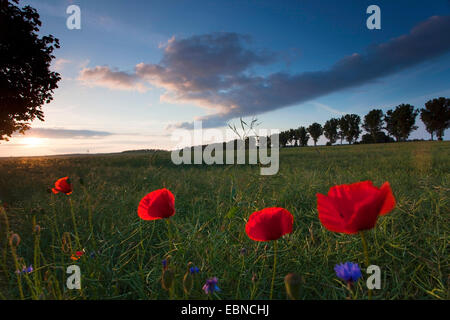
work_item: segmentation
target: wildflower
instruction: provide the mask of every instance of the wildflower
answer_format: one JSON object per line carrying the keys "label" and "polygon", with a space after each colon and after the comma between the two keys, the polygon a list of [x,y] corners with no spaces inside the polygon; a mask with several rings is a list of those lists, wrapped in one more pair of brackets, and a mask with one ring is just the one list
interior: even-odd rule
{"label": "wildflower", "polygon": [[19,270],[14,271],[18,274],[26,273],[30,273],[34,271],[33,267],[31,266],[33,265],[29,265],[29,267],[27,267],[24,265],[21,271]]}
{"label": "wildflower", "polygon": [[358,279],[362,277],[361,271],[359,265],[355,263],[349,262],[345,262],[347,263],[336,264],[334,268],[335,271],[337,276],[341,279],[350,284],[357,281]]}
{"label": "wildflower", "polygon": [[212,277],[214,278],[207,279],[205,284],[202,288],[206,294],[211,294],[217,291],[218,292],[220,292],[221,291],[219,287],[217,286],[218,280],[216,277]]}
{"label": "wildflower", "polygon": [[167,259],[163,259],[162,262],[163,270],[167,269],[168,264],[168,260]]}
{"label": "wildflower", "polygon": [[269,299],[272,299],[276,273],[277,253],[277,240],[284,235],[292,232],[293,226],[293,217],[290,212],[283,208],[275,207],[271,207],[255,212],[251,214],[245,228],[245,230],[249,238],[256,241],[274,241],[273,246],[274,250],[273,257],[273,269],[270,293]]}
{"label": "wildflower", "polygon": [[189,270],[190,274],[194,274],[199,273],[199,268],[194,266],[192,268],[191,266]]}
{"label": "wildflower", "polygon": [[68,177],[64,177],[59,179],[55,182],[55,187],[51,189],[54,194],[63,193],[67,195],[69,195],[73,192],[72,185],[69,178]]}
{"label": "wildflower", "polygon": [[141,199],[138,208],[138,214],[141,219],[146,220],[153,220],[165,218],[169,218],[175,214],[175,199],[173,194],[167,189],[163,188],[163,189],[156,190],[149,193]]}
{"label": "wildflower", "polygon": [[25,273],[29,273],[33,272],[34,269],[33,268],[31,264],[29,267],[28,267],[23,270],[21,270]]}
{"label": "wildflower", "polygon": [[293,224],[293,217],[290,212],[283,208],[272,207],[274,208],[268,208],[252,213],[246,225],[246,233],[252,240],[259,241],[267,241],[276,240],[284,235],[292,232]]}
{"label": "wildflower", "polygon": [[71,258],[73,261],[77,261],[78,260],[83,256],[85,252],[84,253],[84,248],[83,251],[76,251],[76,253],[74,254],[72,254]]}
{"label": "wildflower", "polygon": [[320,221],[328,230],[343,233],[352,234],[373,228],[376,224],[378,216],[387,214],[394,208],[396,203],[390,185],[386,181],[380,188],[374,187],[371,181],[365,181],[347,185],[338,185],[331,188],[326,196],[321,194],[317,194],[317,206]]}

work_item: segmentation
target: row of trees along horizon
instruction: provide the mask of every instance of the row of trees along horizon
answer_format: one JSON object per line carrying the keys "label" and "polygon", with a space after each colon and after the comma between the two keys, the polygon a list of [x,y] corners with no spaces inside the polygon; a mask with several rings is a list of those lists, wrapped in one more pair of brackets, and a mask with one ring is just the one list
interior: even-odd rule
{"label": "row of trees along horizon", "polygon": [[[279,146],[284,147],[307,146],[311,137],[315,147],[319,138],[323,135],[328,139],[327,145],[332,145],[339,141],[341,145],[345,139],[350,144],[360,143],[364,144],[396,142],[406,141],[411,133],[418,128],[415,124],[418,114],[431,136],[432,141],[435,135],[439,140],[443,140],[444,131],[450,127],[450,99],[442,97],[430,100],[425,103],[425,108],[417,109],[409,104],[401,104],[385,113],[380,109],[373,109],[365,115],[361,125],[361,117],[356,114],[346,114],[339,118],[333,118],[325,122],[323,126],[316,122],[307,127],[301,126],[299,128],[286,130],[279,133]],[[267,139],[267,144],[263,143],[260,147],[272,146],[271,139],[272,135],[267,137],[249,136],[248,133],[254,131],[257,120],[255,117],[249,125],[241,119],[241,123],[244,134],[239,134],[235,126],[229,126],[240,138],[218,144],[223,144],[223,148],[226,149],[227,144],[232,144],[232,148],[236,149],[243,148],[248,149],[260,146],[261,138]],[[363,133],[362,128],[365,132],[358,143],[359,136]],[[200,146],[204,149],[209,145],[208,144]],[[237,143],[242,140],[241,148]],[[196,145],[189,148],[194,149]]]}
{"label": "row of trees along horizon", "polygon": [[379,143],[407,141],[410,133],[418,128],[415,124],[416,118],[419,114],[421,119],[424,124],[427,131],[431,136],[432,141],[435,135],[439,140],[443,140],[444,131],[450,127],[450,99],[442,97],[427,101],[424,108],[418,109],[409,104],[401,104],[385,113],[380,109],[374,109],[365,115],[361,126],[361,119],[359,115],[355,114],[346,114],[339,118],[333,118],[325,122],[323,126],[316,122],[307,127],[302,126],[296,129],[291,129],[280,132],[279,136],[280,146],[284,147],[289,146],[307,146],[310,138],[312,138],[315,147],[319,138],[323,135],[328,140],[327,145],[331,145],[339,141],[342,144],[345,139],[349,144],[353,144],[357,142],[359,137],[362,133],[361,127],[362,127],[367,134],[362,135],[360,143]]}

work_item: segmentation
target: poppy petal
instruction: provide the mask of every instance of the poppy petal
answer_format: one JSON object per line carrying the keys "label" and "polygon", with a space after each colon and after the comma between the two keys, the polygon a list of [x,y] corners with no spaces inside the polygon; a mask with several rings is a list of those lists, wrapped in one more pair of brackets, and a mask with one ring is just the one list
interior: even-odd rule
{"label": "poppy petal", "polygon": [[268,208],[255,212],[250,216],[245,228],[246,232],[250,239],[257,241],[268,241],[275,240],[284,235],[292,232],[293,224],[293,217],[291,213],[284,208],[272,207],[273,208]]}
{"label": "poppy petal", "polygon": [[380,211],[380,215],[384,215],[388,213],[394,209],[396,205],[396,201],[393,195],[389,182],[385,182],[380,188],[381,193],[383,198],[383,203]]}
{"label": "poppy petal", "polygon": [[381,188],[375,187],[371,181],[364,181],[351,184],[338,185],[331,187],[327,195],[317,194],[317,207],[319,214],[319,219],[324,227],[331,231],[352,234],[364,230],[373,228],[376,224],[379,215],[385,214],[391,211],[395,206],[395,200],[388,182],[384,183]]}
{"label": "poppy petal", "polygon": [[70,181],[69,177],[65,177],[58,179],[55,183],[55,187],[51,189],[54,194],[60,193],[63,193],[67,195],[70,195],[72,192],[72,185],[70,182]]}
{"label": "poppy petal", "polygon": [[322,194],[317,194],[317,203],[319,215],[319,219],[321,222],[328,230],[336,232],[345,232],[345,227],[343,222],[343,218],[341,217],[330,199],[326,196]]}
{"label": "poppy petal", "polygon": [[146,220],[153,220],[165,218],[169,218],[175,214],[175,199],[173,194],[167,189],[163,188],[163,189],[156,190],[151,192],[142,198],[138,206],[138,214],[141,219]]}
{"label": "poppy petal", "polygon": [[380,201],[379,194],[379,190],[376,190],[376,192],[370,195],[363,201],[355,204],[355,211],[351,219],[347,225],[347,231],[352,233],[356,233],[360,231],[371,229],[375,226],[377,219],[379,215]]}

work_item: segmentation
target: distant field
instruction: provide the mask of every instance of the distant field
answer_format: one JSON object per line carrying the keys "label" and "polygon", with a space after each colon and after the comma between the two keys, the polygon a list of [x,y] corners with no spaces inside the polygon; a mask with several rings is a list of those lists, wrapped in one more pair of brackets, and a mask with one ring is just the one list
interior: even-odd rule
{"label": "distant field", "polygon": [[[290,148],[281,150],[279,174],[272,176],[260,176],[258,166],[242,165],[188,165],[176,166],[171,163],[169,153],[150,154],[146,153],[92,156],[23,158],[0,159],[0,200],[5,204],[11,232],[17,232],[22,240],[17,249],[17,256],[23,258],[25,265],[33,264],[34,272],[20,277],[24,297],[28,299],[129,299],[208,298],[201,289],[206,278],[216,276],[221,291],[212,298],[231,299],[269,299],[273,246],[249,240],[244,229],[246,220],[253,211],[272,206],[282,206],[294,214],[294,232],[280,241],[274,299],[286,299],[283,278],[288,272],[296,272],[303,277],[301,299],[346,299],[346,286],[336,278],[333,268],[336,263],[351,261],[364,264],[360,237],[329,232],[319,223],[316,205],[316,193],[326,193],[332,185],[370,180],[377,186],[389,180],[397,202],[396,210],[378,220],[377,227],[367,233],[372,264],[380,266],[382,273],[382,289],[374,291],[374,299],[449,299],[449,248],[450,142],[412,142],[385,144],[324,147]],[[142,221],[135,211],[140,200],[146,193],[163,187],[170,189],[176,197],[176,213],[172,220],[176,228],[173,245],[168,241],[166,221]],[[0,213],[0,299],[21,298],[4,218]],[[171,294],[161,288],[161,261],[169,254],[171,267],[176,271],[175,286]],[[82,291],[66,289],[66,266],[78,263],[82,273]],[[190,295],[183,293],[181,282],[189,261],[201,269]],[[75,186],[71,196],[47,193],[56,180],[68,175]],[[72,200],[81,245],[77,245],[68,198]],[[367,299],[366,281],[359,281],[356,290],[358,299]],[[85,247],[86,255],[76,262],[71,260],[71,254]],[[65,232],[69,232],[72,250],[63,247],[62,239]],[[38,238],[33,231],[33,218],[42,229]],[[92,234],[89,219],[90,211],[92,215]],[[246,255],[240,255],[241,248],[246,248]]]}

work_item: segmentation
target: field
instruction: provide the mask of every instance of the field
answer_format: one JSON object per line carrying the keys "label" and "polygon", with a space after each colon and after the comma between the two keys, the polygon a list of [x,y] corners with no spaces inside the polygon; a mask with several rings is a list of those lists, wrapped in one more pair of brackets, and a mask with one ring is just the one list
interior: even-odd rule
{"label": "field", "polygon": [[[335,264],[347,261],[359,262],[364,268],[364,259],[360,236],[331,233],[320,224],[316,206],[316,193],[327,193],[332,185],[370,180],[377,186],[389,180],[397,202],[395,210],[380,218],[375,228],[367,232],[371,263],[381,267],[381,289],[373,292],[373,299],[449,299],[449,238],[450,142],[411,142],[405,143],[327,147],[289,148],[281,149],[279,174],[272,176],[260,176],[258,166],[242,165],[173,165],[169,153],[148,153],[0,159],[0,198],[5,208],[0,215],[0,299],[268,299],[272,278],[273,244],[251,241],[245,233],[245,223],[251,213],[265,207],[282,206],[294,214],[294,232],[279,240],[274,294],[273,299],[286,299],[283,279],[290,271],[302,275],[301,299],[346,299],[349,295],[346,285],[337,278],[333,269]],[[163,187],[170,189],[175,196],[176,214],[168,225],[165,220],[142,221],[135,212],[140,199],[149,192]],[[82,290],[67,290],[66,285],[66,267],[73,264],[80,265]],[[74,191],[70,196],[48,193],[56,180],[69,175],[74,185]],[[169,256],[169,266],[175,273],[174,288],[168,292],[161,288],[162,260]],[[182,280],[190,261],[201,270],[194,277],[194,287],[188,294],[183,291]],[[201,289],[206,279],[216,276],[221,290],[209,297]],[[367,299],[366,275],[363,271],[364,280],[358,282],[354,290],[357,299]],[[34,271],[28,274],[16,275],[15,270],[23,265],[33,265]],[[15,248],[10,246],[9,239],[13,232],[21,236],[21,243]],[[76,261],[71,260],[72,254],[84,248],[86,254]],[[169,227],[173,241],[167,236]],[[40,232],[36,232],[36,224],[40,226]]]}

